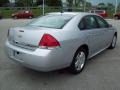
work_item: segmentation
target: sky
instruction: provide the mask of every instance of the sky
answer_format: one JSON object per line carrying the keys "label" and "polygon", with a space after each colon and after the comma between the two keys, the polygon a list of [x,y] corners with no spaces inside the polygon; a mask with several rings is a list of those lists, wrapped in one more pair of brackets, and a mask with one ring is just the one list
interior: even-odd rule
{"label": "sky", "polygon": [[[97,4],[102,2],[107,3],[109,2],[110,3],[116,4],[115,3],[116,0],[86,0],[86,1],[90,2],[94,5],[98,5]],[[118,0],[116,1],[120,2],[120,0]],[[61,1],[65,1],[67,0],[63,0]]]}
{"label": "sky", "polygon": [[[111,3],[115,4],[116,0],[86,0],[92,3],[93,5],[97,5],[97,4],[102,2],[107,3]],[[117,1],[120,2],[120,0]]]}
{"label": "sky", "polygon": [[14,3],[16,1],[14,0],[8,0],[12,3]]}

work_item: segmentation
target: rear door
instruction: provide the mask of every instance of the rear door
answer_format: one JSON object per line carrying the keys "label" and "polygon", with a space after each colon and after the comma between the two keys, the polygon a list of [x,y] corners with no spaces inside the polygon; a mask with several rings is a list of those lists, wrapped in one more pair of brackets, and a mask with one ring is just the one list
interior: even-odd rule
{"label": "rear door", "polygon": [[80,30],[84,33],[85,33],[86,36],[87,34],[87,40],[86,40],[88,43],[90,54],[90,56],[95,54],[101,50],[101,46],[102,40],[104,33],[105,32],[102,32],[99,28],[99,26],[96,20],[93,15],[87,15],[89,16],[85,16],[81,21],[79,25]]}
{"label": "rear door", "polygon": [[23,11],[19,11],[18,14],[18,18],[23,18]]}
{"label": "rear door", "polygon": [[29,17],[29,13],[31,12],[28,11],[24,11],[24,18],[28,18]]}

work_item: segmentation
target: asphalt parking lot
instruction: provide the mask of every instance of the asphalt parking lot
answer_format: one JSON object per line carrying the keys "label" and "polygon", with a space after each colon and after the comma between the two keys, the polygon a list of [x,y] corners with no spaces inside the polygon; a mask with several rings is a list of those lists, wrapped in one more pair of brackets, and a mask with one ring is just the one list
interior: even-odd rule
{"label": "asphalt parking lot", "polygon": [[[15,63],[8,58],[7,57],[4,51],[4,47],[5,41],[7,37],[7,32],[8,28],[15,26],[21,26],[31,21],[32,20],[21,20],[5,19],[1,20],[0,21],[0,90],[120,90],[120,38],[118,35],[118,40],[116,48],[113,50],[107,50],[98,55],[87,62],[87,64],[83,72],[77,75],[73,75],[68,72],[69,71],[63,70],[55,71],[46,73],[40,72],[25,68]],[[108,22],[109,22],[115,26],[118,30],[118,34],[120,34],[120,21],[118,20],[108,20]]]}

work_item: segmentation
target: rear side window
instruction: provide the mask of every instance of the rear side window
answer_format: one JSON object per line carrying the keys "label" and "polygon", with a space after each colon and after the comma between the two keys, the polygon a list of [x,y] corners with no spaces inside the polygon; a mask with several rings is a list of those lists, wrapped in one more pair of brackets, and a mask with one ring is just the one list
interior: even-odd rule
{"label": "rear side window", "polygon": [[88,16],[84,17],[81,21],[78,26],[80,29],[81,30],[89,29],[93,29],[98,28],[98,25],[94,17],[92,16]]}
{"label": "rear side window", "polygon": [[98,16],[95,16],[96,19],[99,25],[99,28],[107,28],[108,27],[108,23],[102,18]]}

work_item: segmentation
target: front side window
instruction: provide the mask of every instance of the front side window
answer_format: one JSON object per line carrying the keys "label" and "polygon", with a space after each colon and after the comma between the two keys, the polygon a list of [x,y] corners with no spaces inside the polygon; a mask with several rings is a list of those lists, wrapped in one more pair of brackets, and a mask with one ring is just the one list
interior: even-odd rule
{"label": "front side window", "polygon": [[99,25],[99,28],[107,28],[108,27],[108,23],[102,18],[98,16],[95,16],[97,21]]}
{"label": "front side window", "polygon": [[73,16],[74,15],[72,15],[45,15],[47,16],[43,16],[39,18],[28,25],[30,25],[40,27],[53,28],[57,29],[61,29],[67,22],[68,24],[69,19],[70,21]]}

